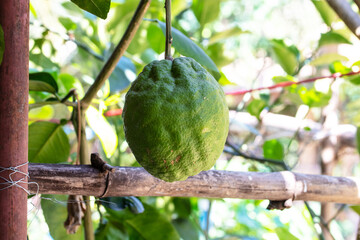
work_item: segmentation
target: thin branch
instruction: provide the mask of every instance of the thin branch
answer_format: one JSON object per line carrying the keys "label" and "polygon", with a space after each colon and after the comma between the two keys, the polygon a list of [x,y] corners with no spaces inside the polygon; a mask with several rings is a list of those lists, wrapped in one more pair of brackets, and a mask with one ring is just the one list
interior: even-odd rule
{"label": "thin branch", "polygon": [[[80,147],[80,151],[79,156],[80,160],[80,164],[88,164],[90,163],[90,159],[88,151],[88,143],[86,139],[86,130],[85,132],[86,126],[85,112],[82,108],[78,114],[77,112],[77,116],[80,116],[80,119],[76,119],[79,124],[76,125],[75,129],[77,132],[77,134],[80,133],[80,136],[78,136]],[[85,240],[94,240],[95,237],[94,234],[92,219],[92,212],[90,203],[89,198],[89,196],[83,196],[86,206],[85,214],[83,219],[84,221],[84,230]],[[81,106],[78,102],[78,106],[80,106],[81,108]]]}
{"label": "thin branch", "polygon": [[329,5],[337,14],[343,21],[348,28],[360,39],[360,15],[353,10],[350,4],[347,0],[327,0],[327,1]]}
{"label": "thin branch", "polygon": [[337,211],[333,216],[333,217],[328,220],[326,224],[328,226],[330,222],[336,219],[340,213],[344,210],[347,205],[346,204],[342,204]]}
{"label": "thin branch", "polygon": [[173,59],[171,55],[171,49],[172,39],[173,41],[171,34],[171,0],[165,0],[166,21],[166,33],[165,52],[165,59],[171,60]]}
{"label": "thin branch", "polygon": [[209,199],[209,204],[207,212],[206,221],[205,231],[203,232],[207,233],[205,235],[205,239],[208,240],[209,240],[209,236],[210,222],[210,216],[212,208],[212,201],[213,200]]}
{"label": "thin branch", "polygon": [[[321,219],[321,216],[319,216],[316,214],[315,213],[312,209],[308,203],[309,202],[304,201],[304,203],[310,215],[314,225],[316,224],[320,225],[320,223],[319,222],[315,222],[315,218]],[[325,240],[325,238],[323,233],[322,231],[320,232],[316,232],[318,233],[319,239],[324,240]]]}
{"label": "thin branch", "polygon": [[296,85],[313,82],[317,80],[329,78],[335,79],[336,78],[347,76],[350,76],[360,74],[360,71],[355,71],[357,72],[352,72],[344,74],[341,74],[337,73],[327,76],[323,76],[311,78],[296,82],[289,81],[285,82],[282,82],[271,86],[255,88],[253,89],[244,90],[230,91],[226,91],[225,94],[228,95],[241,95],[252,92],[257,91],[264,90],[268,90],[278,88],[282,88],[287,87],[292,85]]}
{"label": "thin branch", "polygon": [[261,163],[269,163],[280,166],[287,170],[288,170],[288,168],[286,164],[282,161],[271,159],[264,158],[255,156],[249,155],[240,151],[239,148],[234,145],[228,141],[226,141],[226,145],[230,147],[231,147],[234,152],[230,152],[225,150],[225,152],[235,155],[240,156],[246,159],[257,161]]}
{"label": "thin branch", "polygon": [[118,62],[130,44],[134,36],[138,29],[144,15],[150,4],[151,0],[141,0],[122,38],[119,43],[114,50],[112,54],[103,67],[94,82],[90,87],[86,93],[83,99],[81,100],[83,109],[86,110],[94,97],[95,97],[98,91],[102,86],[106,79],[108,79],[111,74],[115,68]]}
{"label": "thin branch", "polygon": [[[43,24],[41,23],[40,22],[39,26],[45,29],[45,30],[58,36],[62,39],[66,41],[70,41],[75,43],[78,47],[84,50],[97,59],[101,61],[104,61],[104,57],[100,55],[95,52],[89,47],[85,44],[78,41],[74,39],[74,37],[68,34],[63,34],[56,31],[52,30]],[[30,25],[36,25],[32,22],[30,22]]]}
{"label": "thin branch", "polygon": [[78,146],[77,147],[77,151],[76,164],[78,165],[80,164],[80,160],[79,155],[80,157],[81,141],[81,114],[80,103],[78,95],[76,92],[76,90],[74,90],[74,94],[77,104],[77,123],[78,121],[77,138],[78,136],[77,142]]}
{"label": "thin branch", "polygon": [[89,47],[87,45],[76,40],[71,38],[68,39],[68,40],[73,42],[80,48],[87,52],[95,58],[99,60],[100,61],[105,61],[104,57],[100,55],[95,52]]}
{"label": "thin branch", "polygon": [[357,6],[360,12],[360,0],[354,0],[354,1]]}

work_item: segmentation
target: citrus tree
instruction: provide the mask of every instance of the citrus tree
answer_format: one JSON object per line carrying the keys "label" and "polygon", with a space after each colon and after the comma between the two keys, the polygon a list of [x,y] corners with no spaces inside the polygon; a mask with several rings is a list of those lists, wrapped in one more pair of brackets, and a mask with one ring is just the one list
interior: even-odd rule
{"label": "citrus tree", "polygon": [[[128,145],[134,150],[135,156],[145,154],[145,149],[135,150],[143,141],[135,124],[133,141],[125,140],[123,112],[126,94],[137,77],[146,65],[165,58],[166,52],[175,58],[190,57],[213,79],[216,87],[222,86],[230,112],[230,127],[223,153],[215,164],[214,169],[238,171],[274,171],[299,169],[309,173],[359,175],[359,167],[356,161],[344,163],[344,158],[338,154],[341,148],[354,149],[354,130],[359,123],[358,105],[360,77],[358,73],[360,64],[359,41],[350,24],[337,11],[352,5],[351,12],[358,16],[357,1],[338,6],[332,1],[234,1],[224,0],[202,1],[171,0],[172,48],[165,44],[167,29],[163,1],[100,0],[87,2],[81,1],[56,1],[32,0],[30,7],[31,14],[30,23],[29,162],[44,163],[89,164],[89,152],[97,152],[110,164],[116,166],[140,166]],[[28,200],[34,206],[29,215],[29,239],[45,239],[46,233],[38,228],[46,223],[52,239],[126,239],[321,239],[326,238],[345,239],[354,235],[356,227],[349,219],[357,217],[348,206],[313,203],[299,204],[283,212],[265,210],[269,201],[159,197],[129,197],[83,198],[75,196],[36,195]],[[205,117],[188,114],[180,117],[181,109],[175,108],[186,101],[196,110],[196,103],[191,103],[191,93],[207,88],[195,81],[185,86],[189,94],[165,95],[170,115],[177,119],[177,125],[168,128],[182,128],[184,135],[162,137],[163,112],[132,111],[143,95],[124,110],[129,112],[129,126],[134,126],[133,120],[153,118],[159,123],[148,128],[161,138],[152,140],[159,152],[168,150],[175,138],[184,136],[195,129],[199,120],[228,112],[211,105],[205,106],[216,110]],[[341,145],[342,132],[332,136],[331,128],[342,129],[339,124],[350,126],[351,140]],[[163,104],[162,92],[150,87],[143,91],[159,100],[151,104]],[[199,151],[199,143],[187,141],[186,136],[181,142],[191,151]],[[205,154],[215,148],[224,149],[222,144],[201,149]],[[215,131],[221,118],[215,118],[209,126]],[[150,168],[148,163],[140,163],[156,176],[158,169]],[[314,148],[321,146],[322,151],[309,151]],[[351,157],[358,159],[357,152],[352,152]],[[190,75],[185,67],[180,73]],[[146,84],[152,76],[143,77]],[[185,179],[181,172],[178,180]],[[143,108],[151,106],[144,103]]]}

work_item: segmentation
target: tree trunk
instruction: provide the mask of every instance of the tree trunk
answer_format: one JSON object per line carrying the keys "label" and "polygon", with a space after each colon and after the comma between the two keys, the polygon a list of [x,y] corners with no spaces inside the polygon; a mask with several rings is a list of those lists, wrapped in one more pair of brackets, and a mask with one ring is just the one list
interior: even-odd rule
{"label": "tree trunk", "polygon": [[[27,238],[27,193],[23,190],[27,188],[27,175],[28,169],[27,165],[28,149],[28,95],[29,29],[29,0],[2,0],[0,3],[0,23],[4,33],[5,49],[2,62],[0,66],[0,220],[0,227],[1,239],[14,240],[22,240]],[[21,182],[13,183],[21,179]]]}

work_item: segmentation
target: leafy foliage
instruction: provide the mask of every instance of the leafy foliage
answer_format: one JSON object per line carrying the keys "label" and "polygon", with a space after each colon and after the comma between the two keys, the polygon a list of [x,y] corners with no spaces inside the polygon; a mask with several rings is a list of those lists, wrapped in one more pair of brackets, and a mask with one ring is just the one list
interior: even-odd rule
{"label": "leafy foliage", "polygon": [[50,73],[44,72],[39,72],[35,73],[30,73],[29,76],[29,90],[32,91],[40,91],[52,93],[57,93],[58,91],[58,87],[56,82],[54,78]]}
{"label": "leafy foliage", "polygon": [[89,1],[83,0],[70,0],[81,8],[95,15],[104,19],[106,19],[108,11],[109,11],[111,0],[93,0]]}
{"label": "leafy foliage", "polygon": [[[207,54],[199,47],[182,33],[178,30],[174,28],[172,28],[173,45],[176,50],[182,55],[190,57],[194,59],[208,69],[217,81],[220,77],[220,73],[215,64]],[[159,21],[157,21],[162,30],[165,36],[165,34],[166,25],[164,22],[157,20]]]}
{"label": "leafy foliage", "polygon": [[[225,89],[255,87],[290,81],[295,85],[272,91],[266,90],[245,95],[227,96],[228,104],[236,111],[249,113],[258,119],[260,125],[240,122],[236,119],[230,123],[230,138],[244,151],[268,158],[300,165],[299,158],[303,148],[297,136],[304,128],[309,135],[315,130],[308,126],[299,128],[293,137],[285,131],[264,136],[262,126],[262,115],[268,112],[296,117],[301,122],[301,109],[306,105],[309,113],[306,118],[322,123],[324,110],[333,95],[334,81],[321,80],[298,86],[299,81],[309,77],[332,74],[347,74],[360,68],[359,56],[341,49],[354,49],[354,41],[347,29],[340,26],[338,17],[325,0],[314,0],[301,6],[314,11],[305,11],[298,16],[298,1],[232,1],[172,0],[173,57],[188,56],[194,58],[214,76]],[[82,98],[121,38],[137,6],[138,1],[126,0],[119,1],[101,0],[84,1],[78,0],[53,2],[45,4],[40,0],[30,3],[31,19],[30,62],[29,161],[45,163],[62,163],[75,159],[77,145],[76,134],[72,125],[74,109],[73,98],[60,102],[72,89]],[[265,212],[267,201],[218,199],[214,200],[190,198],[152,197],[137,198],[125,197],[100,199],[98,211],[93,217],[97,239],[203,239],[207,236],[212,239],[321,239],[321,231],[304,206],[297,206],[282,212]],[[153,0],[143,22],[127,50],[104,85],[98,92],[85,116],[88,124],[86,129],[89,146],[99,152],[111,165],[138,166],[125,141],[121,114],[124,103],[124,96],[133,80],[146,64],[163,58],[165,22],[162,0]],[[339,120],[344,123],[360,126],[359,103],[360,91],[355,86],[360,85],[360,75],[354,75],[335,80],[341,83]],[[66,235],[63,226],[66,216],[65,197],[58,197],[58,201],[42,200],[43,213],[53,239],[81,239],[83,228],[75,235]],[[272,171],[276,168],[225,153],[215,165],[216,169],[238,171]],[[346,238],[351,227],[339,219],[332,221],[341,227],[331,230]],[[2,32],[0,27],[0,65],[4,48]],[[351,170],[356,174],[360,173],[358,164]],[[310,204],[317,211],[319,206]],[[42,195],[51,200],[53,196]],[[311,24],[307,19],[310,14]]]}
{"label": "leafy foliage", "polygon": [[63,130],[61,125],[55,123],[47,122],[35,122],[29,126],[29,151],[28,158],[30,162],[45,163],[58,163],[65,162],[69,156],[69,152],[70,148],[69,141],[67,136]]}
{"label": "leafy foliage", "polygon": [[54,240],[63,240],[67,239],[72,240],[79,240],[84,239],[83,234],[83,227],[81,226],[77,233],[70,235],[66,233],[66,228],[62,227],[67,217],[66,204],[67,196],[63,195],[56,196],[56,202],[52,201],[54,195],[42,195],[43,199],[41,202],[41,208],[43,212],[45,219],[50,231],[50,235],[52,236]]}

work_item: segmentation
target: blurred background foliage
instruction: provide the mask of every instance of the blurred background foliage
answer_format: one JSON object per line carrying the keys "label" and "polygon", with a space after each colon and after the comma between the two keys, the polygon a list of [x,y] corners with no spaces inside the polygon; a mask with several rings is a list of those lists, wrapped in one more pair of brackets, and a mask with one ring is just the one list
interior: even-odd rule
{"label": "blurred background foliage", "polygon": [[[300,121],[307,119],[323,127],[326,117],[324,110],[334,96],[335,85],[338,103],[336,112],[338,124],[349,124],[355,127],[360,125],[360,100],[360,75],[348,77],[321,80],[302,85],[295,85],[273,91],[263,91],[244,94],[230,94],[234,91],[270,85],[286,81],[293,81],[335,73],[346,73],[359,70],[360,62],[359,40],[351,33],[324,0],[272,0],[211,0],[172,0],[173,56],[191,56],[206,67],[224,88],[231,113],[231,122],[228,140],[237,150],[282,161],[295,170],[318,174],[323,173],[319,159],[315,157],[309,168],[304,170],[300,157],[304,149],[304,143],[299,139],[300,131],[313,132],[312,126],[298,127],[288,135],[275,134],[266,135],[262,127],[264,114],[271,113],[290,116]],[[72,107],[59,102],[71,89],[75,89],[80,99],[93,82],[103,65],[122,36],[137,6],[138,1],[128,0],[112,0],[106,19],[101,19],[66,0],[31,0],[30,36],[29,149],[29,162],[74,164],[76,157],[76,136],[71,121]],[[324,228],[320,203],[296,203],[293,208],[282,211],[266,211],[267,201],[253,200],[156,197],[136,197],[92,199],[94,225],[96,229],[96,239],[250,239],[322,239],[327,228],[335,239],[355,239],[358,216],[348,206],[334,205],[341,210]],[[88,126],[86,130],[91,152],[99,152],[112,166],[139,166],[125,141],[121,113],[126,91],[147,63],[164,58],[164,0],[153,0],[143,22],[126,52],[86,113]],[[63,225],[66,218],[66,196],[48,196],[34,197],[29,200],[29,239],[82,239],[82,226],[76,235],[67,235]],[[276,171],[284,168],[245,159],[236,155],[235,149],[227,145],[224,153],[213,168],[220,170],[243,171]],[[337,162],[332,174],[360,175],[358,160],[352,165]],[[241,116],[254,117],[255,125],[243,120]]]}

